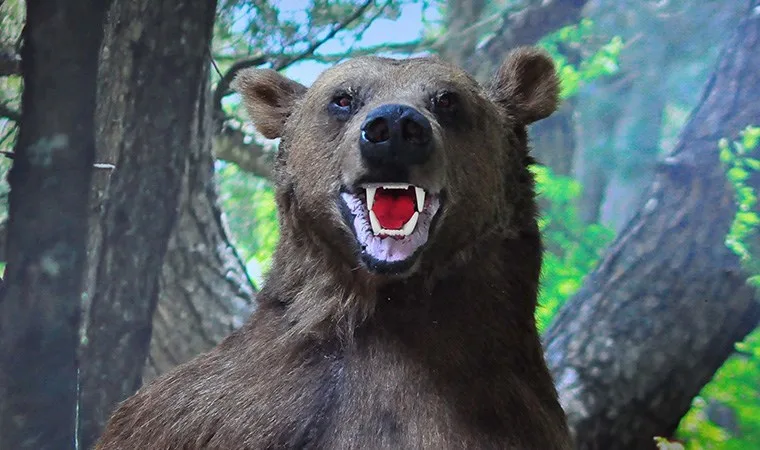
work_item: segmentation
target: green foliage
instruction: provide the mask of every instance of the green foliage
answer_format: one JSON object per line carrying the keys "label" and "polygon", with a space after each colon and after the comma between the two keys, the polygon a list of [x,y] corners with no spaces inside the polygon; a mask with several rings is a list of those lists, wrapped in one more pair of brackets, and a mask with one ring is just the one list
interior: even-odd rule
{"label": "green foliage", "polygon": [[217,178],[220,188],[220,199],[233,241],[245,263],[250,276],[259,289],[263,282],[263,278],[270,265],[272,256],[279,234],[273,186],[267,181],[240,170],[235,164],[218,163]]}
{"label": "green foliage", "polygon": [[719,142],[721,162],[727,167],[727,177],[736,192],[737,211],[726,239],[726,245],[740,257],[743,267],[751,275],[749,282],[760,289],[760,213],[758,209],[758,193],[749,180],[760,178],[760,153],[758,149],[760,141],[760,127],[748,127],[743,131],[741,140],[730,143],[725,138]]}
{"label": "green foliage", "polygon": [[[742,450],[760,447],[760,392],[758,381],[760,374],[760,330],[755,330],[742,342],[736,345],[737,353],[726,362],[692,402],[692,407],[680,423],[678,434],[682,439],[687,440],[689,450]],[[711,420],[710,411],[720,406],[731,415],[737,424],[735,432],[720,426]]]}
{"label": "green foliage", "polygon": [[593,35],[594,23],[589,19],[582,19],[579,24],[565,27],[543,38],[538,45],[548,51],[557,65],[557,70],[561,80],[561,98],[569,98],[576,94],[583,84],[602,77],[613,75],[619,70],[618,62],[620,54],[623,48],[623,41],[621,37],[615,36],[608,42],[602,45],[593,53],[576,64],[571,63],[564,49],[570,48],[577,49],[583,44],[587,46]]}
{"label": "green foliage", "polygon": [[[17,46],[23,25],[25,10],[24,2],[19,0],[0,1],[0,51],[13,52]],[[20,111],[20,104],[22,80],[20,76],[0,77],[0,107],[13,111]],[[7,218],[9,186],[7,182],[7,175],[11,165],[11,160],[0,153],[0,223],[4,222]],[[16,122],[0,115],[0,152],[11,153],[14,147],[18,128]],[[0,277],[3,271],[0,267]]]}
{"label": "green foliage", "polygon": [[[716,449],[723,450],[740,450],[760,447],[760,369],[760,329],[756,329],[742,342],[736,345],[737,353],[726,362],[694,400],[691,409],[681,422],[678,434],[688,440],[690,450]],[[756,187],[760,173],[760,128],[748,127],[742,133],[741,139],[733,142],[723,139],[719,143],[721,161],[726,169],[727,178],[735,190],[737,211],[726,239],[726,246],[737,254],[745,271],[750,275],[748,282],[760,290],[760,214]],[[728,412],[736,423],[734,431],[712,421],[709,412],[718,407]]]}
{"label": "green foliage", "polygon": [[[255,55],[262,56],[270,63],[286,61],[302,55],[317,42],[330,46],[331,41],[337,41],[352,48],[373,21],[379,18],[396,19],[399,15],[404,1],[392,0],[381,2],[368,2],[364,0],[313,0],[301,2],[266,0],[245,1],[241,0],[226,0],[220,3],[216,21],[213,47],[215,59],[224,71],[234,61]],[[319,48],[313,50],[308,59],[318,59]]]}
{"label": "green foliage", "polygon": [[549,324],[559,309],[581,286],[584,276],[593,269],[606,246],[614,236],[613,231],[599,224],[586,225],[580,220],[575,204],[581,193],[581,185],[571,178],[554,175],[549,168],[542,166],[533,166],[532,170],[535,174],[538,192],[542,202],[542,216],[539,221],[546,249],[542,270],[542,278],[538,310],[536,316],[539,330],[543,331]]}

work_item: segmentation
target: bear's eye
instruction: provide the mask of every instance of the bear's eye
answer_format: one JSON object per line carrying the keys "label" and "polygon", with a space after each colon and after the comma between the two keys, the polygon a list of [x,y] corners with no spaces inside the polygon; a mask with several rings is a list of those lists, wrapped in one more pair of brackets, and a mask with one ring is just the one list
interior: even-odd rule
{"label": "bear's eye", "polygon": [[456,94],[452,92],[442,92],[434,97],[433,102],[433,112],[441,114],[450,114],[457,110],[458,103],[458,99]]}
{"label": "bear's eye", "polygon": [[328,106],[329,111],[334,115],[340,120],[347,120],[351,114],[354,101],[353,97],[347,93],[339,93],[334,96]]}
{"label": "bear's eye", "polygon": [[348,94],[344,94],[337,97],[333,100],[336,105],[342,108],[347,108],[351,106],[352,100],[351,96],[347,95]]}

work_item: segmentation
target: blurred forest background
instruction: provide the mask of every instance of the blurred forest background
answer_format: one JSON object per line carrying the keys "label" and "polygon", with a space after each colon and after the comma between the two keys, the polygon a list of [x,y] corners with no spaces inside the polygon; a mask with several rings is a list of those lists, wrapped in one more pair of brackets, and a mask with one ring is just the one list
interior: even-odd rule
{"label": "blurred forest background", "polygon": [[[272,67],[308,85],[322,69],[356,54],[381,54],[399,57],[434,53],[460,64],[484,83],[512,47],[537,44],[551,53],[561,74],[563,105],[555,115],[531,127],[546,249],[538,321],[544,333],[547,358],[580,449],[640,449],[682,444],[689,449],[760,449],[760,307],[760,241],[757,193],[760,177],[760,3],[755,0],[207,0],[0,1],[0,274],[5,268],[5,287],[0,294],[1,369],[0,448],[13,448],[30,429],[41,433],[28,448],[65,448],[55,443],[78,441],[82,449],[91,445],[113,406],[147,380],[213,346],[251,313],[279,234],[270,174],[277,143],[257,136],[229,86],[236,72],[245,67]],[[78,102],[89,103],[92,118],[70,125],[92,139],[81,160],[46,156],[30,143],[52,123],[66,128],[67,115],[78,117]],[[81,256],[65,263],[54,250],[60,242],[81,244]],[[50,269],[83,280],[60,292]],[[71,198],[76,183],[82,208],[59,211]],[[35,172],[30,160],[52,158],[45,172]],[[50,142],[51,148],[87,144]],[[89,230],[77,240],[70,237],[78,230]],[[46,184],[52,173],[64,181]]]}

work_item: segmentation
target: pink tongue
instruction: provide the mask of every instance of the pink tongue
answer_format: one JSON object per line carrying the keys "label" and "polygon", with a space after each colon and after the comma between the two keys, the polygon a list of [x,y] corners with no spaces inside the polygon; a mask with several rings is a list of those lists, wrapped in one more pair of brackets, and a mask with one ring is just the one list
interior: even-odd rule
{"label": "pink tongue", "polygon": [[415,201],[414,188],[410,186],[407,190],[378,188],[375,194],[373,206],[372,210],[375,214],[381,227],[385,229],[394,230],[401,229],[406,222],[411,218],[415,211]]}

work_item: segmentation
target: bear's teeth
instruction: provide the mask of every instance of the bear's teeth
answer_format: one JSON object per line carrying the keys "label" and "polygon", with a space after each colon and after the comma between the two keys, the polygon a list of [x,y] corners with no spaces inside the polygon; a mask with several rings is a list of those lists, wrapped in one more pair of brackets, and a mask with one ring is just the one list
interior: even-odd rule
{"label": "bear's teeth", "polygon": [[415,212],[406,224],[402,227],[402,231],[403,235],[407,236],[411,234],[414,230],[417,224],[419,217],[419,212]]}
{"label": "bear's teeth", "polygon": [[373,187],[368,186],[366,188],[365,186],[366,195],[366,199],[368,210],[370,210],[371,212],[374,202],[375,193],[377,188],[378,187],[371,186]]}
{"label": "bear's teeth", "polygon": [[[381,187],[385,189],[408,189],[410,185],[402,183],[390,183],[388,184],[366,185],[364,186],[366,197],[366,202],[368,210],[372,210],[374,203],[375,195],[378,187]],[[416,198],[416,210],[419,212],[423,212],[426,193],[421,187],[414,186]]]}
{"label": "bear's teeth", "polygon": [[378,235],[381,233],[382,229],[376,216],[374,212],[373,212],[370,208],[369,213],[370,222],[372,229],[374,235]]}
{"label": "bear's teeth", "polygon": [[414,232],[419,218],[419,212],[414,212],[410,219],[405,223],[401,229],[386,229],[382,228],[375,214],[372,210],[369,210],[369,218],[373,233],[376,236],[384,235],[387,236],[409,236]]}
{"label": "bear's teeth", "polygon": [[[422,212],[424,207],[425,193],[425,192],[422,188],[415,186],[415,191],[417,203],[417,211]],[[416,224],[416,219],[415,222]]]}

